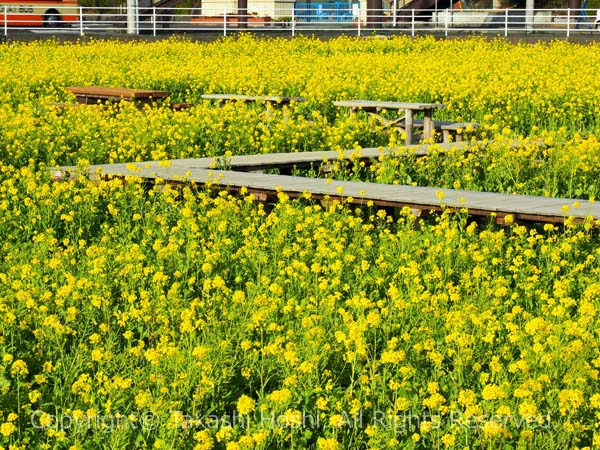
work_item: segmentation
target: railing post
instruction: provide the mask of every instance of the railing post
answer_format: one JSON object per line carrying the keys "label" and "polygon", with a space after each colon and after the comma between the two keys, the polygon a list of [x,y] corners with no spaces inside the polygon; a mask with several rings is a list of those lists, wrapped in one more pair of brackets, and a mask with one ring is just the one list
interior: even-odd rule
{"label": "railing post", "polygon": [[4,12],[4,35],[7,36],[8,32],[8,21],[7,16],[8,10],[7,12],[8,6],[6,5],[5,4],[3,8]]}
{"label": "railing post", "polygon": [[445,37],[449,36],[448,35],[448,30],[449,12],[447,8],[445,11]]}
{"label": "railing post", "polygon": [[414,8],[411,8],[411,36],[414,37],[415,35],[415,12]]}
{"label": "railing post", "polygon": [[291,33],[292,37],[295,37],[295,27],[296,19],[295,12],[295,8],[292,9],[291,26]]}
{"label": "railing post", "polygon": [[225,8],[223,18],[224,16],[223,23],[223,32],[224,36],[227,36],[227,11]]}
{"label": "railing post", "polygon": [[531,33],[535,32],[534,27],[535,9],[534,0],[527,0],[526,3],[525,15],[526,19],[526,27],[527,33]]}
{"label": "railing post", "polygon": [[83,13],[83,7],[81,6],[79,6],[79,30],[80,36],[83,36],[84,32],[83,22],[84,18]]}
{"label": "railing post", "polygon": [[567,10],[567,38],[571,37],[570,36],[570,20],[571,22],[570,14],[571,10],[569,7]]}
{"label": "railing post", "polygon": [[138,33],[138,29],[137,25],[138,17],[137,0],[128,0],[126,5],[127,9],[127,33],[132,35]]}
{"label": "railing post", "polygon": [[395,28],[397,25],[397,0],[393,0],[393,27]]}
{"label": "railing post", "polygon": [[508,35],[508,16],[509,14],[508,9],[505,9],[505,22],[504,26],[505,30],[504,36],[507,37]]}
{"label": "railing post", "polygon": [[358,27],[357,25],[358,34],[359,38],[361,35],[361,30],[362,14],[362,10],[361,12],[360,7],[359,5],[358,12],[359,12],[358,17]]}
{"label": "railing post", "polygon": [[157,26],[156,21],[157,23],[156,7],[153,7],[152,10],[152,16],[153,32],[153,36],[156,36]]}

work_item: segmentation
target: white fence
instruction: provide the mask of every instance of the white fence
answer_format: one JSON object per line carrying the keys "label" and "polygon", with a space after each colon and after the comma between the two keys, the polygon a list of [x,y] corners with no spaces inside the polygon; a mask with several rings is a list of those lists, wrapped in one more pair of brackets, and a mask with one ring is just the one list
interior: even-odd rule
{"label": "white fence", "polygon": [[237,4],[230,1],[212,4],[203,1],[203,8],[160,8],[156,7],[90,8],[79,7],[67,17],[56,13],[43,15],[43,21],[33,27],[32,14],[11,12],[8,6],[0,6],[0,25],[5,36],[17,31],[29,30],[38,33],[65,34],[140,34],[217,32],[226,35],[231,32],[243,30],[290,34],[313,32],[335,32],[360,35],[403,33],[413,35],[428,33],[449,34],[462,32],[499,34],[506,36],[519,33],[552,33],[558,36],[597,32],[596,11],[584,11],[568,9],[538,9],[534,10],[516,9],[394,9],[395,0],[384,10],[370,11],[365,8],[363,3],[340,2],[328,3],[299,3],[288,0],[276,0],[266,3],[248,1],[247,14],[237,14]]}

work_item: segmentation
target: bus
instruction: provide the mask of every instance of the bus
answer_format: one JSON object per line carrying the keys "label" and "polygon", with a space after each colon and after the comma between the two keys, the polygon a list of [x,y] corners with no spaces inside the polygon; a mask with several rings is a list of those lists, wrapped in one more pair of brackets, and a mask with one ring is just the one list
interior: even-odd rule
{"label": "bus", "polygon": [[79,18],[78,0],[36,0],[14,1],[4,1],[0,0],[0,26],[5,27],[36,27],[59,28],[66,25],[72,25],[78,22]]}

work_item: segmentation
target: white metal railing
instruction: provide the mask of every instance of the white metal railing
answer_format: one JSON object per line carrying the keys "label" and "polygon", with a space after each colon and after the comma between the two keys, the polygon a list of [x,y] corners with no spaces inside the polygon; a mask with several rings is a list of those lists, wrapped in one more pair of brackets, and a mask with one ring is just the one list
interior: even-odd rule
{"label": "white metal railing", "polygon": [[[147,7],[96,8],[78,7],[68,15],[44,15],[44,21],[32,26],[33,14],[16,12],[6,5],[0,6],[0,23],[5,36],[20,30],[37,33],[71,33],[80,35],[114,33],[139,34],[217,32],[227,36],[228,32],[243,30],[292,34],[322,31],[361,35],[377,33],[388,34],[400,33],[414,35],[426,33],[436,33],[446,35],[458,32],[484,33],[489,32],[506,36],[518,33],[552,33],[556,35],[569,37],[574,34],[596,31],[597,24],[596,11],[588,10],[584,16],[579,10],[565,9],[537,9],[533,10],[517,9],[429,9],[391,8],[381,11],[369,11],[359,2],[308,3],[304,4],[287,0],[274,0],[269,3],[248,2],[248,15],[237,14],[235,0],[218,3],[202,3],[202,9],[177,7],[169,8]],[[395,0],[392,5],[402,5],[405,1]]]}

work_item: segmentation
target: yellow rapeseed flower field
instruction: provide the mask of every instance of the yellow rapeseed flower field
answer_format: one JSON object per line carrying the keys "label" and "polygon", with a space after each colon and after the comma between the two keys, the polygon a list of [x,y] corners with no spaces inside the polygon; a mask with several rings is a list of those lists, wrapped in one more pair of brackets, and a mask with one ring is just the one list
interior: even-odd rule
{"label": "yellow rapeseed flower field", "polygon": [[[507,219],[505,228],[445,212],[416,224],[409,210],[394,211],[336,202],[323,205],[306,196],[294,201],[281,192],[277,203],[264,205],[248,192],[237,196],[214,190],[117,179],[52,182],[49,166],[215,156],[330,149],[339,151],[402,143],[402,135],[361,114],[350,115],[333,107],[332,100],[356,98],[446,103],[439,118],[480,123],[482,127],[464,134],[475,140],[468,151],[382,157],[372,165],[330,163],[332,177],[391,183],[592,199],[599,195],[600,143],[597,136],[600,99],[599,46],[556,42],[526,46],[476,38],[452,40],[394,38],[383,40],[256,39],[245,35],[208,44],[175,39],[150,43],[117,41],[3,43],[0,51],[0,446],[11,449],[167,448],[172,449],[380,449],[597,448],[600,444],[600,249],[594,223],[524,226]],[[193,108],[173,112],[167,105],[95,107],[56,106],[74,101],[63,88],[74,84],[168,89],[172,101],[194,102]],[[304,96],[308,101],[273,110],[261,105],[228,104],[220,108],[200,98],[210,92]]]}

